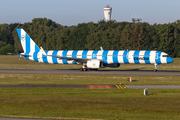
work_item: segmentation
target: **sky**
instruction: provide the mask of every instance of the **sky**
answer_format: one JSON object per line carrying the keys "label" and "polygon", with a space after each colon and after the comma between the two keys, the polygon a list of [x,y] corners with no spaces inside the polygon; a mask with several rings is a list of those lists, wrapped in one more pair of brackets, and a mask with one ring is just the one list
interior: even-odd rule
{"label": "sky", "polygon": [[180,17],[180,0],[0,0],[0,24],[8,23],[6,24],[14,23],[18,22],[19,23],[31,22],[33,18],[43,18],[45,17],[54,21],[55,22],[64,26],[66,25],[68,26],[77,25],[80,23],[85,23],[92,22],[96,23],[99,21],[104,19],[104,15],[103,8],[109,3],[112,8],[112,12],[111,19],[120,22],[124,21],[131,22],[133,17],[137,17],[142,18],[142,22],[146,22],[150,24],[155,24],[155,23],[159,24],[170,23],[177,21]]}

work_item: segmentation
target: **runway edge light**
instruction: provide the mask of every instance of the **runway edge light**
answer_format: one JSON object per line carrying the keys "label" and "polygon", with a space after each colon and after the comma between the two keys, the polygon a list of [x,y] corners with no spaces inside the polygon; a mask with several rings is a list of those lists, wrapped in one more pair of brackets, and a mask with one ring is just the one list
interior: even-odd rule
{"label": "runway edge light", "polygon": [[144,91],[144,95],[147,96],[148,94],[147,88],[145,88]]}

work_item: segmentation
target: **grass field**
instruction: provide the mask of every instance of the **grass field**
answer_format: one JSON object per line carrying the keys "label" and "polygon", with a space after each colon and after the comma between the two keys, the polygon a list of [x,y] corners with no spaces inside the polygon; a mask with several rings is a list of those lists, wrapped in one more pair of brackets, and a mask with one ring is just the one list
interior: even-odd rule
{"label": "grass field", "polygon": [[174,89],[162,89],[158,90],[153,89],[149,89],[149,96],[143,96],[143,89],[102,89],[60,89],[48,88],[44,89],[40,88],[36,89],[9,89],[0,89],[0,116],[23,117],[46,118],[53,118],[58,119],[62,118],[67,119],[102,119],[109,119],[113,120],[117,118],[120,120],[142,120],[146,119],[151,120],[157,119],[159,120],[163,120],[167,119],[176,120],[180,118],[180,100],[179,102],[180,94],[179,94],[180,90]]}
{"label": "grass field", "polygon": [[[36,118],[65,119],[103,119],[114,120],[118,117],[118,120],[142,120],[146,119],[151,120],[176,120],[180,119],[180,89],[148,89],[149,96],[143,96],[143,89],[75,89],[45,88],[0,88],[0,117],[13,117]],[[59,74],[55,75],[47,74],[4,74],[0,73],[0,85],[13,85],[22,84],[45,85],[113,85],[117,84],[122,83],[126,85],[180,85],[180,76],[136,76],[114,75],[81,75]],[[0,68],[14,68],[37,69],[78,69],[82,66],[76,65],[55,65],[51,64],[37,63],[33,61],[25,60],[16,56],[4,56],[0,55]],[[129,70],[154,70],[154,65],[123,65],[118,68],[104,68],[106,69]],[[158,70],[180,71],[180,59],[176,58],[173,64],[163,64]],[[133,82],[128,82],[128,77],[132,77]]]}
{"label": "grass field", "polygon": [[[23,58],[21,58],[16,55],[0,55],[0,68],[17,68],[34,69],[79,69],[83,66],[79,65],[58,65],[52,64],[38,63],[34,61],[26,60]],[[107,69],[112,70],[110,69],[117,70],[154,70],[154,66],[153,64],[147,65],[149,64],[121,64],[121,66],[117,68],[101,68],[103,69]],[[180,58],[174,58],[174,62],[170,64],[163,64],[157,69],[160,70],[165,70],[176,71],[180,71]]]}
{"label": "grass field", "polygon": [[[115,75],[81,75],[61,74],[55,74],[57,75],[51,74],[4,74],[0,73],[0,85],[11,85],[24,84],[43,85],[113,85],[121,83],[127,85],[180,85],[180,76],[135,76]],[[128,82],[128,77],[132,77],[133,82]]]}

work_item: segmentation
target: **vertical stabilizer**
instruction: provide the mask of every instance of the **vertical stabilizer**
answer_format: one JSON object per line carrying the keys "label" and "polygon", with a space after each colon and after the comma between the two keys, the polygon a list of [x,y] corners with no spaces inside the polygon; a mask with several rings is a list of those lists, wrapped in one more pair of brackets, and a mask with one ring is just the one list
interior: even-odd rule
{"label": "vertical stabilizer", "polygon": [[41,51],[40,50],[40,49],[36,44],[29,36],[23,29],[20,28],[16,29],[21,43],[21,44],[24,51],[24,53],[37,52]]}

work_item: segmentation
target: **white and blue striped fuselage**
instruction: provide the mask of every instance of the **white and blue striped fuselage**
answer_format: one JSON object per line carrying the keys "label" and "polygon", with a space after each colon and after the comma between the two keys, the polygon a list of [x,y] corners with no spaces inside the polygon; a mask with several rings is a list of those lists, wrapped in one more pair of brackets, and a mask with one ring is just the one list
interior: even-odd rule
{"label": "white and blue striped fuselage", "polygon": [[149,50],[103,50],[101,47],[101,50],[50,50],[45,50],[44,51],[42,47],[39,48],[36,44],[23,29],[20,28],[16,29],[23,49],[24,53],[20,53],[18,57],[23,57],[26,59],[44,63],[61,64],[82,64],[82,69],[79,69],[84,71],[88,70],[86,68],[96,69],[104,67],[119,67],[121,63],[122,64],[154,64],[155,66],[155,71],[157,71],[157,65],[162,64],[170,63],[174,60],[170,57],[169,57],[167,53],[159,51]]}
{"label": "white and blue striped fuselage", "polygon": [[[60,51],[54,50],[47,50],[44,52],[48,55],[60,56],[64,57],[81,58],[95,59],[99,60],[103,60],[102,64],[104,65],[109,64],[155,64],[159,65],[160,64],[169,63],[173,62],[173,58],[169,57],[167,53],[159,51],[150,50],[58,50]],[[38,62],[46,63],[59,64],[82,64],[73,60],[61,59],[60,59],[56,57],[49,56],[45,56],[41,53],[43,52],[33,52],[31,53],[22,53],[25,55],[29,55],[28,57],[24,57],[25,59],[32,60]]]}

